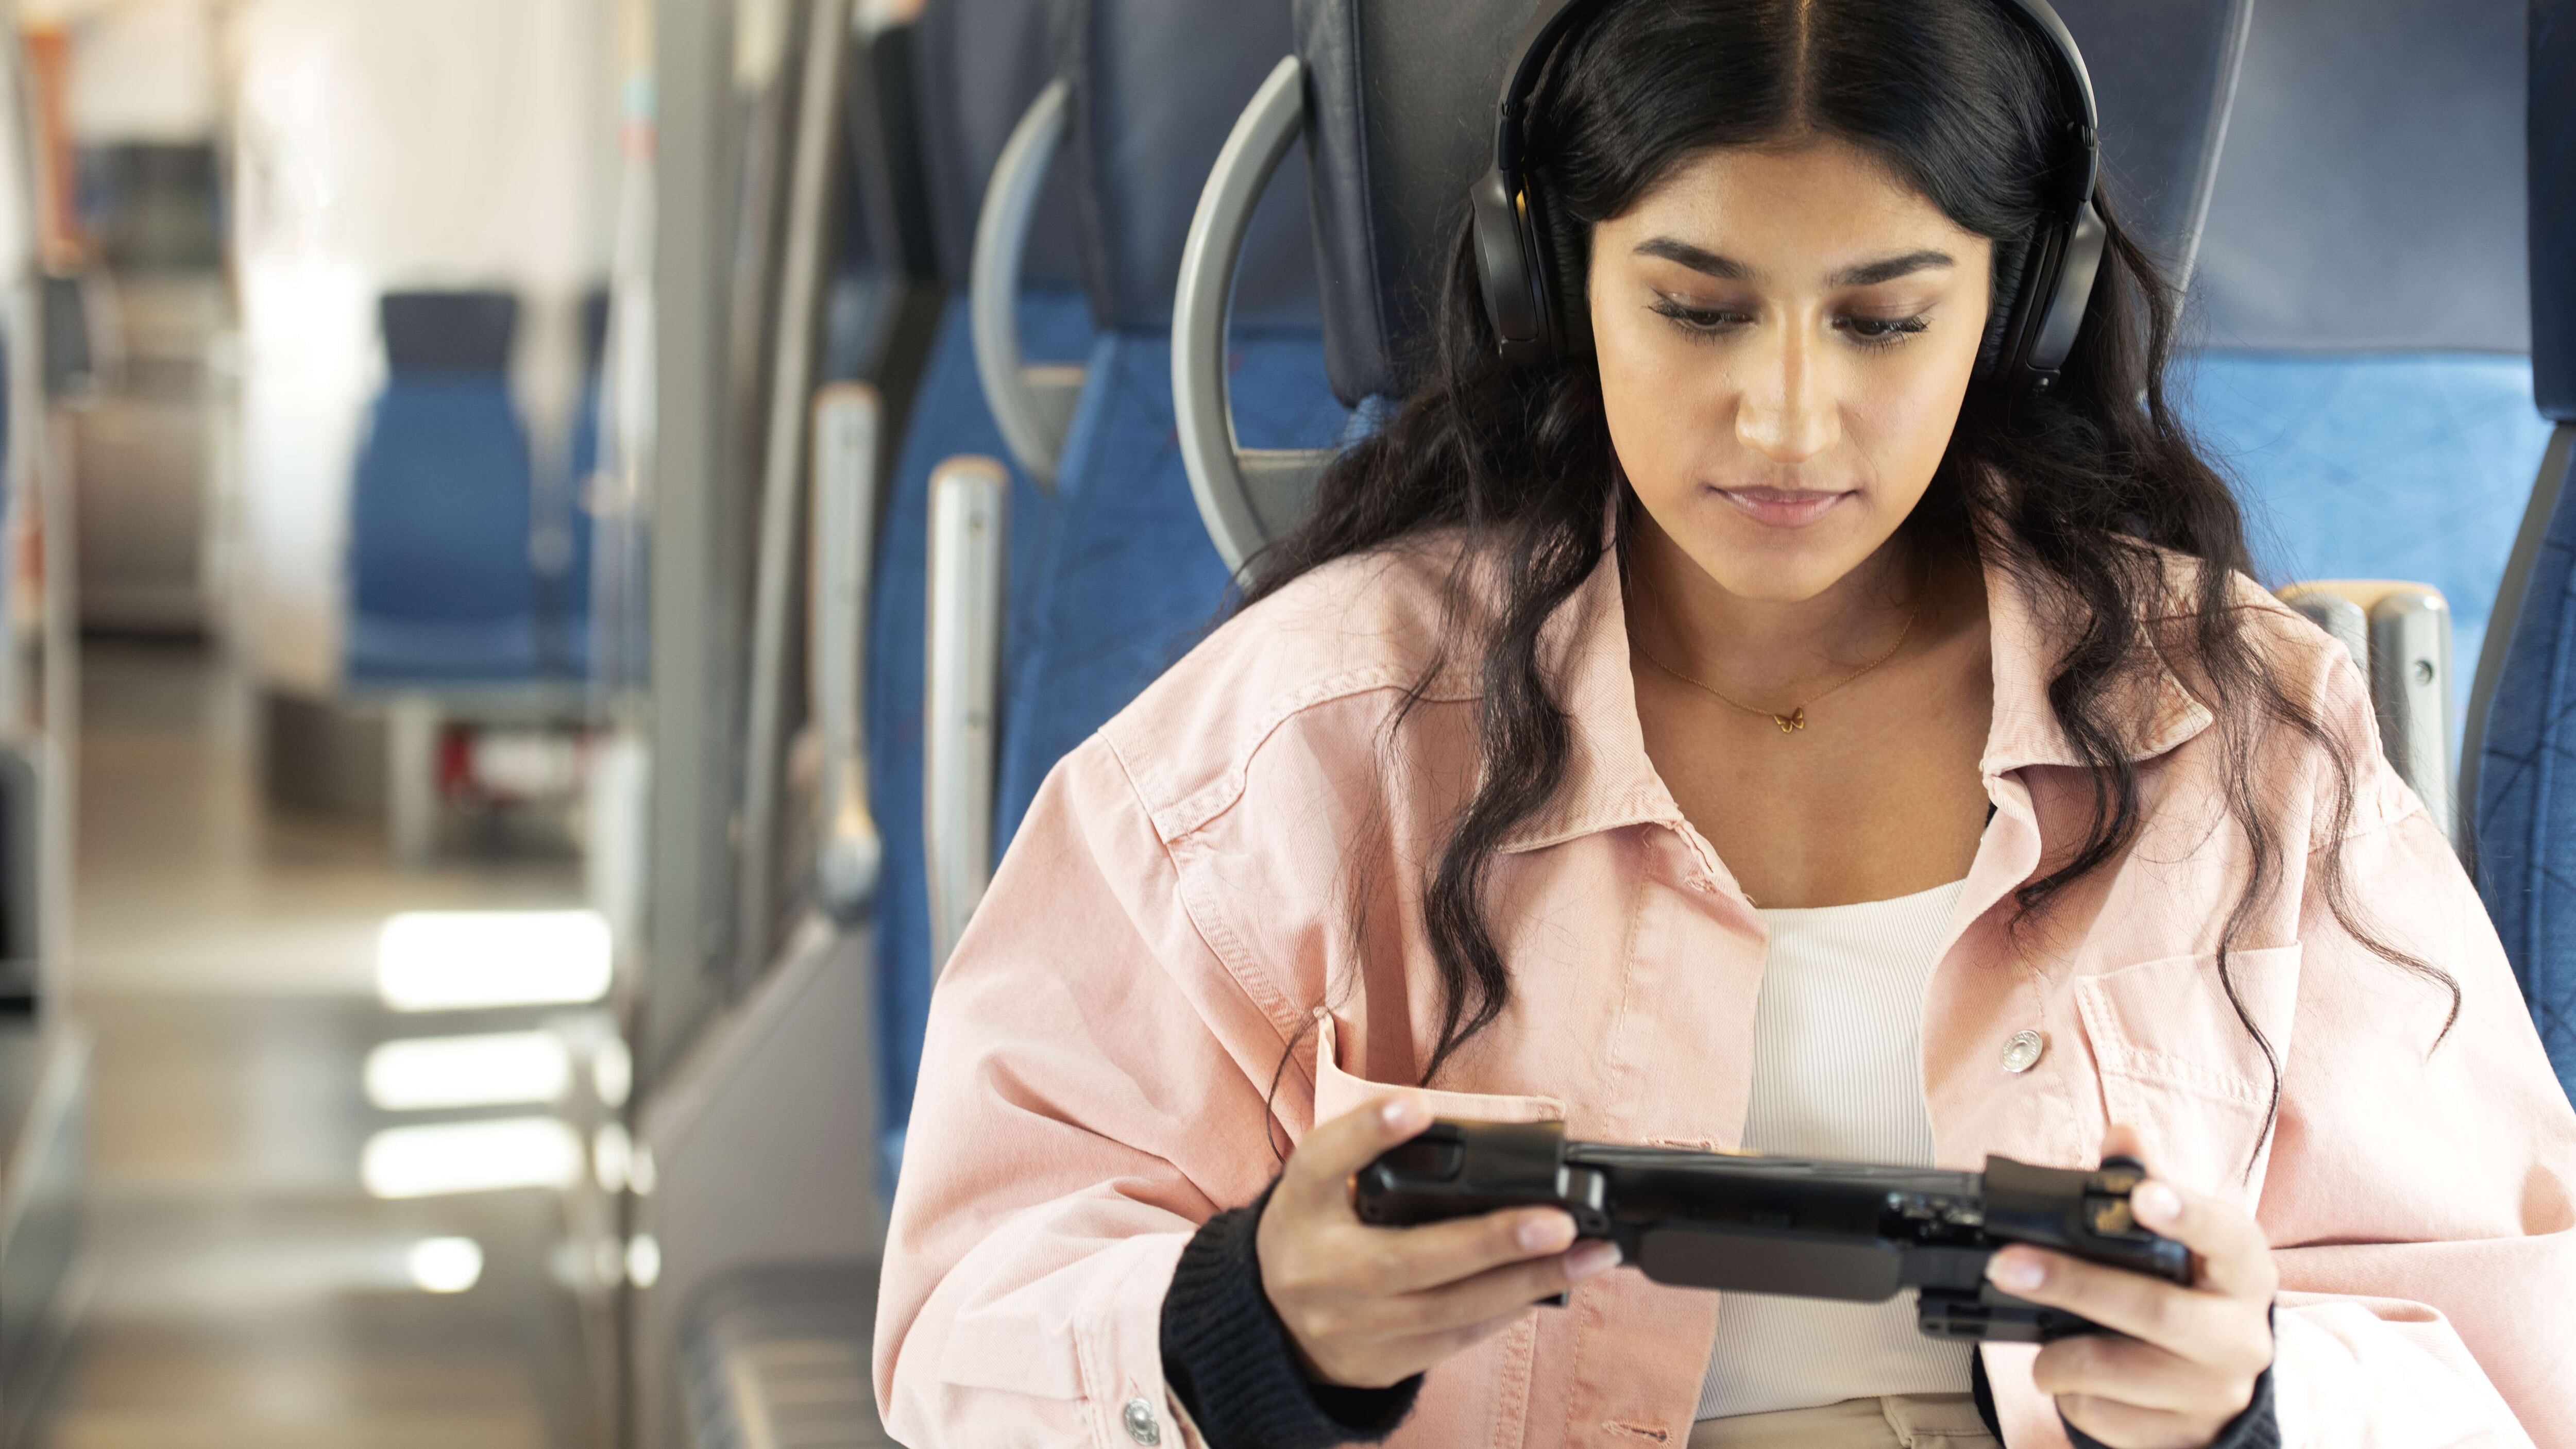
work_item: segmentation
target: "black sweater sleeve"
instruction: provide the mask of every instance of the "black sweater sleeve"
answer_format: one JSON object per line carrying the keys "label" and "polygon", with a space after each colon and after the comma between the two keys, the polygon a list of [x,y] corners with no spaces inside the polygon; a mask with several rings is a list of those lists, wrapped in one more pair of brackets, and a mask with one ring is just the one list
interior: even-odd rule
{"label": "black sweater sleeve", "polygon": [[1255,1233],[1270,1189],[1252,1203],[1214,1215],[1186,1245],[1163,1305],[1159,1337],[1166,1381],[1213,1449],[1327,1449],[1338,1444],[1381,1442],[1408,1417],[1423,1380],[1419,1374],[1385,1389],[1354,1389],[1314,1384],[1305,1376],[1262,1285]]}

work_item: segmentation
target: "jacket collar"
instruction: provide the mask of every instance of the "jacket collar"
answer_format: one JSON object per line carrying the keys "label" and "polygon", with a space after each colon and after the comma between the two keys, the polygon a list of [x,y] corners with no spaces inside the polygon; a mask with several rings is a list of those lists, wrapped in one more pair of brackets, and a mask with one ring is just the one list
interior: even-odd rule
{"label": "jacket collar", "polygon": [[[1684,818],[1646,753],[1635,700],[1621,573],[1615,548],[1551,621],[1541,651],[1573,730],[1566,779],[1549,803],[1504,840],[1505,853],[1533,850],[1630,824],[1680,825]],[[2048,684],[2060,654],[2055,631],[2029,584],[1989,559],[1983,569],[1989,607],[1994,695],[1991,726],[1979,768],[1989,780],[2030,766],[2082,766],[2048,702]],[[2210,711],[2160,659],[2152,673],[2142,670],[2132,677],[2121,745],[2126,760],[2140,762],[2179,747],[2213,723]]]}

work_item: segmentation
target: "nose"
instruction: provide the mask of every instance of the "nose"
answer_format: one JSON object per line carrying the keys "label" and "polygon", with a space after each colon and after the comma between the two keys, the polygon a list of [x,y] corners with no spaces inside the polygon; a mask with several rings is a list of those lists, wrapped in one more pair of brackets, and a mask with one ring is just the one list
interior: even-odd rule
{"label": "nose", "polygon": [[1840,439],[1840,413],[1820,372],[1819,350],[1803,326],[1763,329],[1771,335],[1770,345],[1746,359],[1749,370],[1738,406],[1736,430],[1740,443],[1776,464],[1796,466],[1829,451]]}

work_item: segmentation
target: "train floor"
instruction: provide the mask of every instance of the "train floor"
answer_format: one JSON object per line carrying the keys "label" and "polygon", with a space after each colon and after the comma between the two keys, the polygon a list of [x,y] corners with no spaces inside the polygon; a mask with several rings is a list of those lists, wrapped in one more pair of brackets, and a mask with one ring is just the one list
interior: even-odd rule
{"label": "train floor", "polygon": [[[569,856],[454,862],[407,873],[389,865],[377,822],[284,812],[262,803],[253,691],[201,649],[95,641],[84,649],[74,1013],[95,1037],[82,1260],[68,1293],[76,1314],[35,1440],[47,1449],[579,1449],[598,1443],[591,1335],[558,1268],[564,1209],[547,1189],[385,1200],[369,1197],[357,1169],[366,1137],[391,1121],[360,1089],[366,1051],[391,1037],[488,1029],[478,1020],[401,1018],[378,1003],[372,967],[377,926],[401,909],[546,908],[578,903],[579,867]],[[483,1251],[481,1276],[463,1291],[431,1293],[416,1285],[417,1244],[439,1238],[471,1238]]]}

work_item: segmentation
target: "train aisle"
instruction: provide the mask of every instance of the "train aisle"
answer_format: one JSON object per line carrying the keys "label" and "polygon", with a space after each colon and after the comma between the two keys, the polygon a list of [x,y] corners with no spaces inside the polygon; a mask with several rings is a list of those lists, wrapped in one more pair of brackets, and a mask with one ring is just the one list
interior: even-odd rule
{"label": "train aisle", "polygon": [[[378,999],[377,931],[395,912],[557,908],[579,903],[578,862],[515,855],[406,874],[387,864],[381,827],[363,819],[282,812],[262,802],[252,690],[201,652],[173,647],[93,643],[85,650],[75,1010],[96,1034],[80,1326],[54,1379],[51,1449],[449,1449],[527,1449],[594,1442],[574,1302],[549,1259],[564,1221],[558,1193],[542,1187],[406,1198],[377,1196],[360,1176],[368,1141],[398,1117],[376,1105],[401,1074],[367,1074],[369,1052],[390,1039],[527,1031],[562,1019],[530,1008],[397,1014]],[[398,1115],[433,1123],[492,1116],[451,1109]]]}

